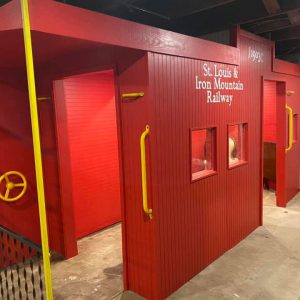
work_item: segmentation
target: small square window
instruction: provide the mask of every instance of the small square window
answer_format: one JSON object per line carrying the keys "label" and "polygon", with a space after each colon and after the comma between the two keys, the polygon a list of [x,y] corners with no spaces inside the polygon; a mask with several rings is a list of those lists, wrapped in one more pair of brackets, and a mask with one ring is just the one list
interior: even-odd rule
{"label": "small square window", "polygon": [[246,163],[247,161],[247,124],[245,123],[239,123],[241,124],[228,125],[228,164],[229,168],[232,168]]}
{"label": "small square window", "polygon": [[191,150],[192,158],[191,162],[192,176],[192,180],[196,180],[202,178],[212,175],[216,173],[216,160],[215,156],[216,152],[216,128],[205,128],[207,129],[191,130]]}

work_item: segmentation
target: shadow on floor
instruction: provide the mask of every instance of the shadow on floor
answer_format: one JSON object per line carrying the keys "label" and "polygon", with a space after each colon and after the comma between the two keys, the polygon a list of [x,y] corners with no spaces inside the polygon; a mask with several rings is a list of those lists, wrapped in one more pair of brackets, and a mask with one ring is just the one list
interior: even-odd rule
{"label": "shadow on floor", "polygon": [[[264,226],[258,228],[244,240],[213,263],[174,293],[167,299],[210,300],[300,300],[300,195],[290,202],[287,208],[281,208],[274,206],[274,194],[269,194],[269,198],[264,207]],[[130,292],[123,292],[121,234],[121,227],[118,225],[79,241],[79,255],[67,261],[54,261],[52,267],[54,286],[55,299],[72,300],[107,300],[111,299],[120,300],[139,300],[144,299]]]}

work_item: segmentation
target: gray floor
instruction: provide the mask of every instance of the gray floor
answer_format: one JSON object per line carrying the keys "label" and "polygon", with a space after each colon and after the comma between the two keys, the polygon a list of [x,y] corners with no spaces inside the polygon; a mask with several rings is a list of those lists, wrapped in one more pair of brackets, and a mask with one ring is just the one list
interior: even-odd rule
{"label": "gray floor", "polygon": [[[288,300],[300,300],[300,195],[290,202],[287,209],[275,207],[275,194],[271,192],[265,192],[264,198],[264,227],[259,228],[233,249],[228,252],[170,296],[169,299],[176,299],[219,300],[223,299]],[[79,241],[79,256],[67,261],[58,261],[53,263],[53,271],[55,299],[101,299],[132,300],[141,298],[131,293],[122,293],[122,281],[121,230],[119,224],[99,233]]]}
{"label": "gray floor", "polygon": [[54,291],[54,298],[64,300],[99,299],[113,299],[122,293],[123,288],[122,275],[122,266],[121,229],[120,225],[116,225],[98,233],[85,238],[78,242],[79,255],[67,261],[57,261],[52,264],[52,271]]}

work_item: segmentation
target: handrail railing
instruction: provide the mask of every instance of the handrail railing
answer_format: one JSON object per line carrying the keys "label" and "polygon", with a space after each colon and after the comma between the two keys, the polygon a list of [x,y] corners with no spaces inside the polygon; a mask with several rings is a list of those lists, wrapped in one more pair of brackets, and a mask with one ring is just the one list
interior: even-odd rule
{"label": "handrail railing", "polygon": [[147,177],[146,158],[146,152],[145,141],[150,131],[150,129],[149,125],[147,125],[145,130],[142,134],[140,139],[141,157],[141,163],[142,183],[142,187],[143,205],[143,209],[146,215],[151,219],[152,219],[152,209],[148,207],[148,203],[147,186]]}
{"label": "handrail railing", "polygon": [[288,123],[289,124],[288,129],[289,127],[288,136],[288,147],[284,150],[287,152],[291,150],[293,146],[293,115],[293,110],[290,106],[286,104],[286,108],[288,112],[289,116]]}
{"label": "handrail railing", "polygon": [[0,232],[2,232],[14,239],[27,245],[36,251],[42,252],[42,250],[41,246],[33,242],[21,235],[19,235],[10,230],[5,227],[0,225]]}
{"label": "handrail railing", "polygon": [[40,246],[21,235],[19,235],[5,227],[0,225],[0,299],[37,299],[44,300],[45,296],[43,272],[43,267],[42,250]]}

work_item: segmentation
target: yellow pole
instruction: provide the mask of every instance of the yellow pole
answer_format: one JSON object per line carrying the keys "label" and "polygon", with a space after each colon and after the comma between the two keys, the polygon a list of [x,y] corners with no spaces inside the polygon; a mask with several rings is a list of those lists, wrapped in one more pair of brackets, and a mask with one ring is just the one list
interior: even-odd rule
{"label": "yellow pole", "polygon": [[28,87],[30,106],[31,121],[32,129],[34,153],[38,200],[40,225],[42,245],[43,260],[45,281],[46,296],[47,300],[53,300],[52,281],[51,275],[50,256],[48,241],[47,220],[46,214],[45,197],[43,177],[42,155],[41,154],[40,137],[38,113],[35,80],[32,46],[29,11],[28,4],[28,0],[20,0],[21,4],[23,27],[24,42],[26,59],[27,73]]}

